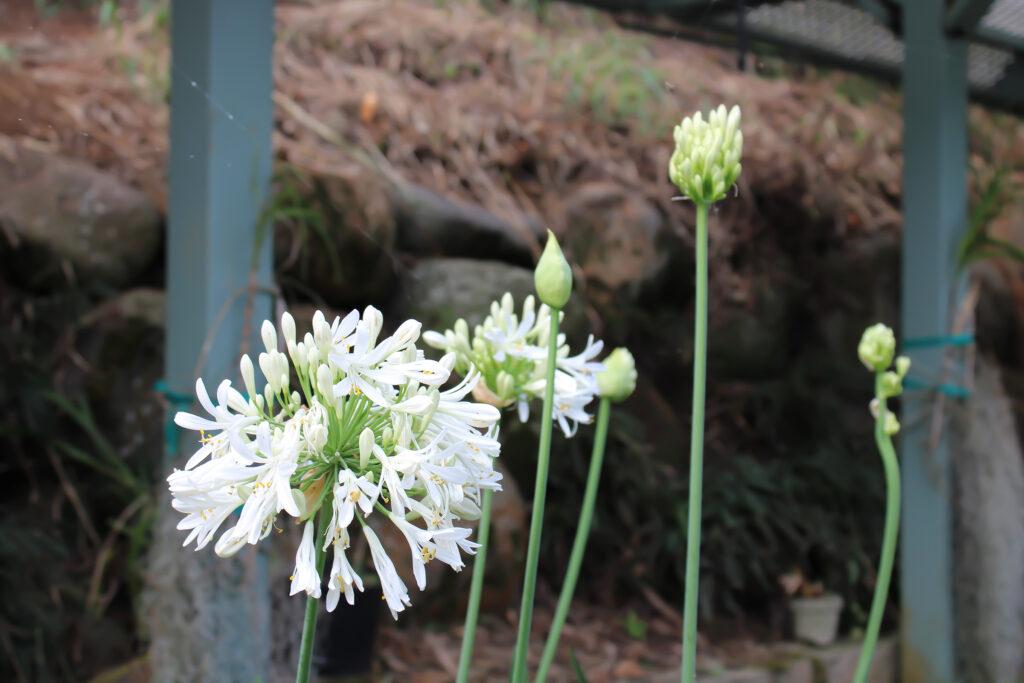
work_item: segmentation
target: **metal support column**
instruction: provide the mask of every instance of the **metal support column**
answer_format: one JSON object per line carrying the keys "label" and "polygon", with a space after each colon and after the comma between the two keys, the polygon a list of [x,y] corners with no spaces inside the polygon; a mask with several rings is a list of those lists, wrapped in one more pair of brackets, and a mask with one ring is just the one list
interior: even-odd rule
{"label": "metal support column", "polygon": [[[905,339],[949,334],[953,316],[952,305],[959,293],[954,258],[956,244],[967,220],[967,44],[963,39],[950,37],[945,30],[947,3],[943,0],[916,0],[903,3],[905,50],[903,81],[904,161],[904,223],[902,265],[902,333]],[[948,437],[932,449],[928,442],[933,395],[912,391],[904,398],[904,430],[901,441],[904,499],[901,534],[902,678],[903,683],[953,683],[955,677],[951,455]],[[941,369],[942,348],[913,349],[913,366],[920,375],[933,376]]]}
{"label": "metal support column", "polygon": [[[193,396],[196,376],[202,376],[212,395],[221,378],[237,378],[243,330],[249,322],[249,349],[258,338],[259,323],[270,316],[270,302],[265,293],[247,291],[251,272],[264,288],[271,273],[271,242],[259,225],[269,192],[271,172],[273,0],[172,0],[172,39],[168,234],[166,380],[171,392]],[[170,572],[173,579],[155,575],[152,656],[155,680],[255,681],[269,679],[270,609],[266,556],[249,546],[231,560],[216,557],[211,545],[198,552],[180,547],[181,535],[170,530],[180,514],[161,506],[151,573]],[[196,434],[183,434],[177,466],[196,448]],[[167,625],[159,620],[181,620],[183,612],[187,623]],[[159,547],[172,540],[173,551]]]}

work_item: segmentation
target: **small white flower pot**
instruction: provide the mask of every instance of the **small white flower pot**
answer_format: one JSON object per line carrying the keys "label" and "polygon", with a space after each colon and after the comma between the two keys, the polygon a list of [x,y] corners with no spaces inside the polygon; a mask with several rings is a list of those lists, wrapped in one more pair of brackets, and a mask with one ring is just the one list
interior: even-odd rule
{"label": "small white flower pot", "polygon": [[840,617],[843,606],[843,600],[841,596],[829,593],[820,596],[808,598],[795,598],[790,601],[790,607],[793,618],[794,632],[797,639],[818,646],[824,646],[832,644],[836,639]]}

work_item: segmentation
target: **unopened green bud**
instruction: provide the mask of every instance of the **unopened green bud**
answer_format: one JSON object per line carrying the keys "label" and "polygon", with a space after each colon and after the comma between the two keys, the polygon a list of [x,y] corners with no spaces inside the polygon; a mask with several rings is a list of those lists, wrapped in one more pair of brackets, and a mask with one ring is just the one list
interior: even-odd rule
{"label": "unopened green bud", "polygon": [[542,302],[555,309],[562,309],[568,301],[572,290],[572,274],[571,269],[553,233],[549,229],[547,243],[535,270],[535,287],[539,298]]}
{"label": "unopened green bud", "polygon": [[892,371],[886,371],[881,377],[879,384],[879,391],[882,398],[888,398],[897,396],[902,393],[902,384],[900,375]]}
{"label": "unopened green bud", "polygon": [[896,341],[893,331],[883,323],[878,323],[865,330],[858,346],[858,356],[868,370],[879,372],[887,370],[892,363],[895,352]]}
{"label": "unopened green bud", "polygon": [[895,365],[896,371],[901,380],[906,376],[911,364],[911,359],[903,355],[896,358]]}
{"label": "unopened green bud", "polygon": [[627,348],[616,348],[603,362],[605,369],[596,375],[596,379],[600,396],[616,402],[622,401],[629,397],[635,390],[637,378],[634,358]]}
{"label": "unopened green bud", "polygon": [[675,150],[669,162],[669,176],[672,181],[686,197],[698,204],[707,205],[723,199],[728,191],[735,183],[741,171],[740,159],[742,155],[743,137],[739,127],[741,115],[738,105],[727,111],[725,105],[713,110],[705,121],[701,112],[686,118],[674,129]]}
{"label": "unopened green bud", "polygon": [[514,387],[514,379],[508,372],[502,370],[498,372],[495,381],[495,385],[496,394],[502,399],[509,399],[513,397]]}
{"label": "unopened green bud", "polygon": [[894,413],[888,411],[885,416],[883,428],[885,432],[888,436],[895,436],[900,430],[900,424]]}

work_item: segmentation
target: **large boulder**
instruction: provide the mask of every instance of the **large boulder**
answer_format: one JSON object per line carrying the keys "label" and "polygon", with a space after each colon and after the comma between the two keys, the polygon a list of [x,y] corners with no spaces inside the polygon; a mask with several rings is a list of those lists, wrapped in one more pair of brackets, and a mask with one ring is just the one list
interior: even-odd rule
{"label": "large boulder", "polygon": [[102,433],[119,457],[127,462],[144,463],[142,470],[149,471],[162,460],[165,412],[162,399],[154,389],[154,384],[163,374],[164,324],[165,295],[162,290],[138,287],[101,304],[82,317],[75,336],[75,351],[81,362],[79,372],[71,375],[69,381],[83,391]]}
{"label": "large boulder", "polygon": [[161,217],[154,203],[141,192],[126,185],[113,176],[78,161],[49,153],[0,135],[0,249],[6,269],[19,284],[33,288],[50,288],[64,284],[93,284],[118,287],[131,283],[152,262],[160,247]]}
{"label": "large boulder", "polygon": [[[397,315],[395,319],[414,318],[422,322],[424,330],[442,330],[450,328],[458,318],[465,318],[471,329],[488,315],[491,302],[500,299],[505,292],[512,293],[518,308],[527,295],[534,293],[533,270],[499,262],[457,258],[428,258],[420,261],[403,275],[398,294],[392,304],[392,309]],[[587,313],[579,296],[575,292],[566,308],[562,328],[571,343],[577,345],[585,340],[589,327]]]}
{"label": "large boulder", "polygon": [[404,274],[399,300],[395,304],[405,318],[415,318],[422,322],[424,329],[442,330],[448,328],[459,318],[465,318],[471,327],[482,322],[488,313],[491,302],[510,292],[518,303],[534,291],[532,270],[499,262],[457,258],[428,258],[420,261]]}
{"label": "large boulder", "polygon": [[543,233],[536,225],[515,226],[503,220],[481,207],[454,201],[418,185],[403,183],[392,191],[398,230],[397,246],[401,251],[420,255],[451,256],[503,261],[524,266],[531,265],[539,248],[539,240]]}
{"label": "large boulder", "polygon": [[794,291],[782,278],[760,273],[746,301],[724,301],[709,313],[708,364],[713,377],[726,380],[761,380],[773,378],[785,373],[789,364],[792,321],[795,309]]}
{"label": "large boulder", "polygon": [[810,371],[809,381],[827,383],[836,394],[859,398],[864,392],[865,371],[857,358],[856,348],[864,329],[871,324],[882,322],[896,329],[899,323],[900,259],[900,235],[886,232],[851,237],[816,257],[814,270],[795,270],[803,279],[806,295],[802,299],[801,313],[806,316],[799,333],[806,342],[799,359]]}
{"label": "large boulder", "polygon": [[589,298],[610,303],[620,297],[632,300],[661,280],[673,254],[683,249],[682,241],[666,229],[665,221],[660,211],[640,194],[615,183],[598,181],[581,185],[566,200],[565,228],[561,232],[566,249],[579,266],[586,280]]}

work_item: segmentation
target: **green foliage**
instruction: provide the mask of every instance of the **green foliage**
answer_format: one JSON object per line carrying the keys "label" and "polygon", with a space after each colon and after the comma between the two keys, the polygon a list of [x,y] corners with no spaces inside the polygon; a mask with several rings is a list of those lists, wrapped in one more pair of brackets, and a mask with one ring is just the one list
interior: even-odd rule
{"label": "green foliage", "polygon": [[652,62],[652,56],[644,39],[626,36],[616,31],[605,31],[599,39],[575,40],[569,37],[545,40],[537,48],[537,58],[546,61],[552,77],[565,83],[567,104],[587,111],[601,122],[610,125],[627,125],[644,130],[658,123],[662,110],[665,76]]}
{"label": "green foliage", "polygon": [[274,194],[259,223],[253,251],[253,260],[261,249],[261,245],[275,227],[281,227],[290,240],[284,251],[277,245],[275,250],[287,254],[280,270],[285,270],[297,261],[299,276],[304,281],[309,281],[309,271],[313,266],[311,259],[314,251],[326,255],[329,269],[339,279],[343,271],[337,245],[329,233],[325,208],[326,198],[318,195],[310,180],[293,167],[285,167],[275,173],[274,184]]}
{"label": "green foliage", "polygon": [[152,461],[138,454],[128,457],[109,441],[110,426],[98,419],[84,394],[81,382],[68,377],[77,373],[64,347],[95,300],[80,289],[46,296],[28,296],[8,286],[0,302],[0,316],[8,327],[0,343],[0,449],[1,499],[0,511],[0,651],[0,680],[25,681],[82,680],[98,667],[130,656],[133,645],[134,602],[142,583],[142,557],[147,547],[152,516],[150,488],[153,483]]}
{"label": "green foliage", "polygon": [[623,626],[628,636],[636,640],[645,640],[647,636],[648,625],[634,610],[629,609],[624,619]]}
{"label": "green foliage", "polygon": [[588,683],[588,680],[582,667],[576,655],[574,650],[570,650],[569,657],[570,655],[570,664],[574,674],[577,683]]}
{"label": "green foliage", "polygon": [[15,62],[17,56],[15,50],[4,41],[0,40],[0,64],[10,64]]}
{"label": "green foliage", "polygon": [[1024,249],[1014,244],[991,236],[989,232],[992,222],[997,219],[1003,210],[1011,201],[1013,194],[1009,178],[1009,169],[1004,167],[996,170],[986,183],[979,181],[979,195],[971,208],[969,224],[957,248],[957,265],[961,270],[980,260],[995,258],[1007,258],[1024,263]]}
{"label": "green foliage", "polygon": [[[722,454],[711,447],[705,462],[702,551],[702,597],[705,616],[724,617],[768,611],[772,603],[782,598],[777,578],[799,566],[807,576],[844,596],[854,622],[863,621],[879,547],[883,504],[883,473],[868,438],[860,451],[837,442],[814,450],[792,450],[781,455]],[[581,574],[580,591],[597,590],[603,595],[627,595],[651,587],[668,591],[667,598],[681,600],[684,571],[687,487],[684,466],[659,461],[640,422],[623,409],[613,413],[605,465],[591,537]],[[583,429],[573,440],[556,442],[545,536],[545,577],[560,582],[576,521],[592,435]],[[592,562],[599,557],[617,557],[617,562]]]}
{"label": "green foliage", "polygon": [[844,74],[836,84],[836,93],[851,104],[860,107],[878,102],[884,89],[878,80],[854,74]]}

